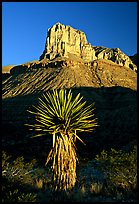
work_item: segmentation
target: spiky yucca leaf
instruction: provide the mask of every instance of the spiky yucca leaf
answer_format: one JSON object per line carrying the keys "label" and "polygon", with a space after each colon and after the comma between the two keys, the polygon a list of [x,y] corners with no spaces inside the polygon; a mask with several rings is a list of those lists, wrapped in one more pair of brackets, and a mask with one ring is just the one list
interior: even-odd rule
{"label": "spiky yucca leaf", "polygon": [[53,190],[65,190],[73,188],[75,184],[76,180],[76,163],[77,159],[76,152],[76,148],[75,144],[76,138],[85,144],[77,134],[77,132],[84,131],[90,131],[94,129],[97,124],[96,119],[92,119],[93,115],[93,105],[86,106],[86,102],[83,102],[83,97],[80,97],[80,93],[74,98],[73,98],[71,90],[68,91],[63,89],[60,90],[53,90],[51,95],[51,92],[48,92],[44,95],[43,93],[43,99],[39,98],[39,103],[37,107],[33,106],[35,110],[33,111],[29,111],[30,113],[35,115],[36,123],[32,125],[29,125],[31,130],[36,130],[34,131],[39,133],[32,137],[35,137],[44,135],[48,132],[53,135],[53,144],[52,148],[49,153],[47,158],[46,165],[51,159],[52,163],[51,167],[53,178]]}
{"label": "spiky yucca leaf", "polygon": [[80,93],[79,93],[74,100],[72,95],[71,90],[67,93],[67,90],[61,89],[60,91],[56,90],[52,90],[52,94],[49,92],[44,95],[43,93],[43,99],[39,98],[39,103],[38,108],[34,106],[35,110],[33,113],[33,111],[29,111],[30,113],[35,114],[37,123],[29,126],[39,134],[33,137],[37,137],[39,135],[45,135],[47,131],[48,132],[53,134],[54,133],[62,133],[66,134],[70,133],[75,133],[75,130],[80,131],[90,131],[94,129],[97,124],[96,119],[92,119],[93,114],[92,113],[94,109],[93,110],[93,105],[90,105],[86,107],[85,108],[86,102],[82,102],[83,97],[80,97]]}

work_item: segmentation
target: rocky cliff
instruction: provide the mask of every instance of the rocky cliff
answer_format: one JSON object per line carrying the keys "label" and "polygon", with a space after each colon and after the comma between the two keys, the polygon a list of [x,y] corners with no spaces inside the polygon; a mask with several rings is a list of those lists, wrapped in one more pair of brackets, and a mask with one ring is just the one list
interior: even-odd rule
{"label": "rocky cliff", "polygon": [[[45,68],[55,66],[53,67],[59,66],[58,57],[64,57],[64,60],[70,61],[71,58],[73,63],[73,61],[74,61],[82,63],[91,66],[94,62],[96,60],[102,59],[109,60],[123,67],[123,66],[131,69],[136,72],[137,72],[137,57],[129,57],[125,54],[118,48],[108,48],[101,46],[93,46],[87,42],[86,35],[82,31],[78,30],[75,29],[69,26],[66,26],[59,23],[57,23],[51,27],[48,31],[45,46],[45,48],[42,55],[41,55],[39,60],[36,60],[19,65],[15,66],[9,66],[3,67],[3,73],[10,72],[10,74],[14,74],[25,73],[25,72],[40,68],[41,67]],[[4,78],[8,76],[6,75],[5,74]],[[54,59],[56,61],[53,63]],[[8,69],[11,68],[10,70]]]}
{"label": "rocky cliff", "polygon": [[137,53],[132,56],[129,56],[133,63],[137,66]]}
{"label": "rocky cliff", "polygon": [[56,23],[55,25],[51,27],[48,31],[45,47],[45,49],[43,53],[40,57],[40,59],[47,58],[52,59],[58,56],[68,56],[69,52],[71,54],[78,55],[76,56],[80,57],[86,61],[91,61],[95,59],[96,59],[95,52],[95,51],[91,45],[87,42],[86,36],[82,31],[78,30],[75,29],[69,26],[66,26],[59,23]]}
{"label": "rocky cliff", "polygon": [[112,49],[101,46],[93,46],[95,50],[95,52],[97,59],[103,59],[110,60],[114,62],[119,65],[128,67],[135,71],[137,71],[137,67],[133,60],[125,54],[118,48],[112,48]]}
{"label": "rocky cliff", "polygon": [[111,48],[113,49],[103,47],[101,46],[93,46],[89,43],[87,41],[85,33],[79,30],[77,30],[69,26],[66,26],[62,24],[58,23],[57,23],[51,27],[48,31],[46,41],[45,48],[43,53],[40,57],[40,60],[47,58],[51,60],[57,57],[58,56],[63,56],[68,57],[70,54],[75,55],[81,58],[86,62],[90,62],[96,59],[106,59],[111,60],[119,65],[128,67],[134,70],[135,71],[137,71],[137,67],[128,56],[123,53],[119,48]]}

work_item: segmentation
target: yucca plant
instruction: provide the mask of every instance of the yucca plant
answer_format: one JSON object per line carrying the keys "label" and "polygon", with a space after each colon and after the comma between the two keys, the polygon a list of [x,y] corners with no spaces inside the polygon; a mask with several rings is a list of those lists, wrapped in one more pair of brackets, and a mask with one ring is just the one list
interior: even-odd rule
{"label": "yucca plant", "polygon": [[57,191],[64,190],[68,190],[73,188],[75,184],[76,180],[76,164],[77,158],[75,141],[76,143],[76,138],[85,144],[77,134],[77,132],[86,131],[92,131],[97,125],[96,119],[91,118],[94,116],[93,111],[93,104],[89,105],[90,106],[85,106],[86,102],[82,101],[83,97],[80,97],[80,92],[74,99],[71,90],[68,91],[64,89],[59,90],[52,90],[52,94],[50,91],[43,95],[43,99],[39,98],[39,102],[38,106],[33,106],[35,109],[35,111],[28,110],[30,113],[35,115],[36,123],[32,125],[30,123],[30,130],[33,130],[38,133],[33,137],[43,136],[44,135],[48,135],[47,132],[51,133],[53,137],[53,143],[52,148],[48,155],[46,165],[51,159],[52,163],[51,168],[52,168],[53,180],[53,190]]}

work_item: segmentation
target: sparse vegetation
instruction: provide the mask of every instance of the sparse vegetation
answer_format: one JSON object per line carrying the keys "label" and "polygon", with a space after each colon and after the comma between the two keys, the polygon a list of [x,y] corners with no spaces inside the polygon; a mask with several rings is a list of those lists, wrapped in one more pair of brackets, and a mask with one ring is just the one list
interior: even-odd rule
{"label": "sparse vegetation", "polygon": [[[54,193],[52,189],[53,187],[53,183],[48,172],[48,168],[42,168],[35,166],[35,161],[31,161],[26,164],[22,156],[14,160],[3,151],[2,158],[2,202],[37,202],[35,201],[46,202],[52,201],[54,202],[59,201],[92,202],[90,201],[99,202],[111,202],[120,201],[124,202],[126,201],[130,202],[136,201],[137,191],[137,148],[135,147],[131,151],[127,152],[113,149],[109,152],[104,150],[92,160],[88,160],[85,166],[81,168],[80,163],[79,163],[78,167],[87,173],[78,175],[78,179],[74,188],[66,193],[62,192],[58,192]],[[97,169],[104,175],[104,181],[98,181],[97,178],[100,178]],[[86,176],[90,177],[89,181]],[[90,171],[91,175],[88,175]]]}
{"label": "sparse vegetation", "polygon": [[106,183],[108,184],[105,186],[106,190],[109,194],[117,194],[115,195],[122,193],[124,196],[126,193],[126,196],[129,195],[133,196],[137,189],[137,146],[134,146],[133,150],[130,150],[130,152],[122,151],[124,150],[119,150],[111,149],[110,153],[104,150],[98,156],[97,154],[96,159],[99,163],[98,168],[102,170],[107,177]]}
{"label": "sparse vegetation", "polygon": [[19,157],[13,161],[12,161],[10,156],[5,153],[7,152],[2,152],[2,202],[35,202],[36,200],[37,195],[35,193],[29,192],[27,191],[31,191],[31,188],[27,188],[27,186],[32,186],[33,188],[34,182],[33,177],[33,173],[35,170],[33,167],[35,163],[35,160],[30,161],[32,162],[26,163],[25,164],[24,159],[23,157]]}

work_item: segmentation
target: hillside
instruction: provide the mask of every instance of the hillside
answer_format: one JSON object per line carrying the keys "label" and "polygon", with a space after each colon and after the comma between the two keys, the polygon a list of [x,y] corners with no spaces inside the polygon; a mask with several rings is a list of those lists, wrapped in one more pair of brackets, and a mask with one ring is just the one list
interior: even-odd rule
{"label": "hillside", "polygon": [[[38,67],[22,73],[13,73],[12,75],[2,82],[3,106],[3,123],[6,128],[4,132],[9,131],[8,126],[15,128],[16,126],[16,131],[21,128],[24,129],[24,125],[28,120],[27,113],[27,109],[37,102],[39,97],[49,89],[58,88],[71,88],[75,93],[80,92],[89,103],[95,102],[96,112],[100,126],[96,131],[100,131],[99,136],[103,138],[106,133],[107,137],[112,137],[109,141],[115,136],[121,138],[121,141],[116,140],[114,145],[120,142],[126,145],[126,139],[129,143],[131,138],[136,138],[136,101],[137,79],[137,74],[129,68],[117,65],[109,60],[95,60],[92,65],[79,62],[72,59],[59,58],[51,61],[46,65],[49,67]],[[97,132],[95,136],[93,132],[93,136],[89,137],[93,141],[94,137],[100,142],[97,138]],[[127,137],[123,141],[122,137]],[[16,134],[21,134],[21,131]]]}
{"label": "hillside", "polygon": [[134,56],[129,56],[130,58],[137,67],[137,54],[132,55]]}
{"label": "hillside", "polygon": [[8,79],[3,81],[3,98],[14,97],[19,95],[32,94],[38,92],[46,91],[53,88],[64,88],[83,87],[81,86],[88,87],[96,87],[96,88],[104,86],[105,87],[119,86],[126,87],[136,90],[137,78],[136,74],[133,70],[117,65],[109,60],[95,60],[92,65],[87,65],[69,58],[65,61],[62,57],[56,60],[53,60],[47,64],[48,68],[38,67],[32,71],[30,70],[24,73],[19,74],[13,73]]}
{"label": "hillside", "polygon": [[10,70],[16,65],[6,65],[8,66],[4,66],[2,67],[2,71],[3,75],[5,73],[10,73]]}

